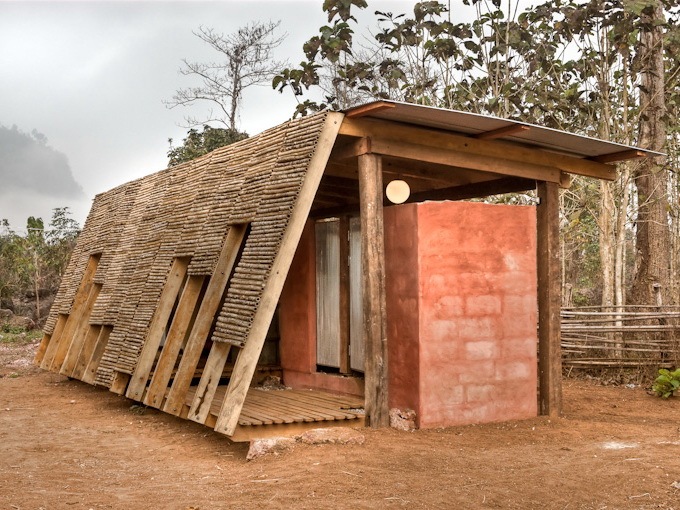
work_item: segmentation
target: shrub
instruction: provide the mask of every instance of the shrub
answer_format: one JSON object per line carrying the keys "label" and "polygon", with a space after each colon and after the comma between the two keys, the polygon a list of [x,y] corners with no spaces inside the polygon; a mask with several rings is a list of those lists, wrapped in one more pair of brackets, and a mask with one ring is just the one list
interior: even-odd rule
{"label": "shrub", "polygon": [[659,369],[659,375],[654,382],[652,389],[656,395],[662,398],[668,398],[674,394],[674,392],[680,388],[680,368],[673,371],[666,369]]}

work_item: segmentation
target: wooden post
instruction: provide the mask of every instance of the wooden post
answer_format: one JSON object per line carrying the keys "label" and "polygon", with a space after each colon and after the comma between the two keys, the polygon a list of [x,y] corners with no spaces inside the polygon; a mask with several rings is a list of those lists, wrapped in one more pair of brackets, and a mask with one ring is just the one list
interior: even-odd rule
{"label": "wooden post", "polygon": [[339,370],[341,374],[347,374],[351,373],[349,353],[350,331],[350,282],[349,259],[349,217],[344,215],[339,218],[339,259],[340,263],[339,276],[340,283],[339,312],[340,356]]}
{"label": "wooden post", "polygon": [[538,345],[539,397],[539,411],[541,415],[560,416],[562,407],[561,364],[560,314],[561,296],[559,222],[559,190],[557,184],[548,182],[537,182],[537,192],[540,202],[537,208],[537,269],[538,291]]}
{"label": "wooden post", "polygon": [[380,156],[375,154],[365,154],[358,157],[358,170],[360,194],[360,212],[362,243],[362,269],[364,337],[366,353],[365,360],[365,400],[366,418],[370,426],[374,428],[389,426],[387,345],[384,244],[383,213],[382,164]]}

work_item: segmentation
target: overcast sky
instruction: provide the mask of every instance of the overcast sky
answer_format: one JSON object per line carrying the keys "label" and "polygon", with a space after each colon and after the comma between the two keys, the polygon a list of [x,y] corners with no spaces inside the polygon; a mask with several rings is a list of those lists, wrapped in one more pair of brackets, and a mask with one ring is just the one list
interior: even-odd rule
{"label": "overcast sky", "polygon": [[[161,100],[169,99],[177,88],[192,84],[177,73],[182,58],[206,62],[216,58],[212,50],[191,33],[201,24],[229,34],[250,21],[281,21],[281,30],[289,33],[276,58],[298,63],[303,58],[301,46],[327,20],[321,9],[322,0],[272,1],[95,2],[0,2],[0,219],[7,218],[15,230],[22,231],[29,215],[42,216],[47,224],[54,207],[70,206],[76,220],[83,223],[95,194],[166,167],[169,137],[180,143],[187,130],[180,126],[187,109],[166,109]],[[296,103],[291,94],[280,95],[267,86],[247,91],[239,127],[252,135],[289,119]],[[414,2],[369,2],[369,10],[411,11]],[[200,116],[200,108],[190,113]]]}

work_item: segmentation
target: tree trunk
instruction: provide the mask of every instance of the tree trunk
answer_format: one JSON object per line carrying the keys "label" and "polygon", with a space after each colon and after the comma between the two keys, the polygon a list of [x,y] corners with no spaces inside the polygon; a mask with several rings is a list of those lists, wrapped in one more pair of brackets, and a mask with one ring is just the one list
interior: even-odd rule
{"label": "tree trunk", "polygon": [[[630,302],[634,304],[654,304],[654,284],[660,285],[664,303],[670,303],[670,232],[668,220],[667,174],[660,158],[647,158],[640,163],[635,172],[634,177],[638,192],[638,205],[636,249],[637,265],[638,269],[635,275]],[[664,10],[659,1],[652,12],[641,15],[640,46],[640,99],[641,111],[639,131],[639,144],[644,148],[656,151],[662,151],[666,142],[663,43],[663,34]]]}

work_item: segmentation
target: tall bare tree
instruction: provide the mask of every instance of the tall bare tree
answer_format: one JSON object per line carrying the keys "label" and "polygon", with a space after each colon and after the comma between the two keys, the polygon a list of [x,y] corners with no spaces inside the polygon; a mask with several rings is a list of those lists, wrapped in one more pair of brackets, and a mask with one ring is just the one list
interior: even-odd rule
{"label": "tall bare tree", "polygon": [[179,89],[170,100],[163,101],[167,107],[192,106],[198,102],[211,104],[207,117],[199,118],[192,116],[184,117],[188,127],[193,127],[212,122],[219,122],[235,133],[237,129],[237,123],[244,90],[249,87],[270,82],[275,73],[287,63],[273,60],[273,52],[282,43],[286,36],[275,34],[281,22],[254,22],[240,28],[234,33],[225,35],[210,28],[201,26],[194,34],[220,54],[220,60],[212,62],[195,62],[184,58],[180,74],[199,80],[199,85]]}

